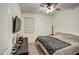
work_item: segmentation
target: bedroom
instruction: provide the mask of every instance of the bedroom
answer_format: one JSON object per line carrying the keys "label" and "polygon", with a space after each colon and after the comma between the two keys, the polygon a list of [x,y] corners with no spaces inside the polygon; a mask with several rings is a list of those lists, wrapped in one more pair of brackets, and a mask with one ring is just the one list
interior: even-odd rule
{"label": "bedroom", "polygon": [[[63,46],[68,45],[72,48],[66,51],[63,50],[66,50],[62,48],[64,47],[61,48],[63,49],[61,50],[65,52],[63,52],[62,53],[60,48],[60,50],[57,54],[57,52],[53,54],[66,55],[71,55],[78,54],[79,52],[78,50],[79,49],[78,44],[79,33],[78,29],[79,30],[78,24],[79,26],[79,15],[78,17],[79,13],[79,3],[45,3],[47,4],[43,3],[18,3],[20,4],[15,3],[11,4],[3,3],[4,4],[0,4],[0,13],[1,17],[0,19],[4,19],[2,20],[0,20],[1,23],[0,28],[3,24],[3,27],[0,32],[2,33],[0,35],[1,37],[2,42],[1,40],[0,44],[1,42],[0,46],[4,46],[0,48],[0,54],[3,55],[7,54],[10,55],[11,51],[13,54],[12,48],[15,43],[16,43],[16,39],[18,36],[18,35],[22,37],[27,37],[28,41],[28,50],[29,50],[28,54],[31,55],[43,55],[43,52],[50,55],[52,53],[48,53],[51,51],[48,52],[45,48],[46,47],[40,48],[38,48],[37,45],[40,45],[39,40],[41,37],[39,36],[43,36],[45,37],[42,37],[47,39],[47,38],[55,37],[55,39],[56,39],[55,35],[56,36],[58,35],[59,37],[63,36],[67,36],[64,38],[68,39],[68,41],[64,39],[62,39],[64,40],[60,39],[55,42],[61,42],[60,44],[63,44]],[[20,25],[21,29],[20,28],[19,32],[12,33],[12,26],[13,25],[12,23],[12,18],[19,19],[21,20],[21,27]],[[71,50],[73,48],[70,45],[74,44],[73,43],[72,41],[77,41],[77,44],[75,46],[73,45],[74,50],[68,53],[65,53]],[[53,8],[51,13],[51,11],[47,12],[49,11],[46,11],[52,9],[49,7],[52,7],[50,6],[54,7],[54,11]],[[37,37],[38,38],[39,38],[37,43],[36,40],[37,42]],[[16,24],[18,24],[17,22],[16,20]],[[65,42],[62,42],[63,40]],[[56,48],[56,47],[57,46],[53,47]],[[7,37],[7,40],[4,39],[6,39]],[[70,43],[69,41],[70,38]],[[56,44],[59,45],[58,43]],[[78,48],[78,49],[74,49],[77,48]],[[9,24],[12,24],[12,25],[11,25]],[[5,30],[6,28],[6,32]],[[4,37],[5,34],[5,38]],[[18,17],[15,17],[16,16]],[[75,37],[75,40],[74,39]],[[53,49],[52,50],[53,52]],[[45,51],[42,51],[43,50]],[[74,51],[76,52],[73,52]]]}
{"label": "bedroom", "polygon": [[[51,32],[58,33],[56,32],[66,33],[79,35],[78,34],[77,30],[78,32],[78,26],[77,28],[78,24],[79,23],[75,23],[79,21],[75,21],[79,19],[77,17],[78,15],[78,4],[76,3],[77,4],[71,3],[70,4],[66,3],[65,4],[63,3],[60,4],[56,5],[56,8],[60,8],[62,10],[56,10],[51,12],[53,13],[46,13],[46,10],[45,12],[43,11],[39,12],[40,8],[41,8],[40,5],[41,4],[20,4],[21,9],[23,13],[23,16],[26,20],[27,17],[31,18],[30,17],[34,19],[35,18],[35,20],[34,21],[36,22],[34,23],[35,27],[34,29],[35,29],[34,33],[28,34],[28,32],[29,31],[25,31],[27,34],[24,35],[27,36],[28,36],[28,40],[30,43],[29,46],[32,47],[33,45],[33,48],[35,48],[34,45],[36,44],[30,42],[36,42],[35,41],[38,36],[52,36],[50,35],[54,33]],[[39,49],[35,51],[36,50],[28,49],[30,50],[29,53],[29,54],[33,55],[31,54],[40,54],[38,53],[37,52],[37,51],[41,53],[42,52],[38,51]],[[27,27],[23,29],[29,30],[27,28]],[[53,25],[53,30],[52,28]],[[32,27],[34,27],[33,25]],[[31,44],[32,46],[30,46]]]}

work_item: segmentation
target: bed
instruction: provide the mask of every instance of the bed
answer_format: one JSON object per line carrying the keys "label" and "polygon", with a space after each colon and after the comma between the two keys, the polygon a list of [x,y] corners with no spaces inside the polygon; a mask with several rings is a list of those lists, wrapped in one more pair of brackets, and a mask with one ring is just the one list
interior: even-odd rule
{"label": "bed", "polygon": [[49,36],[38,36],[36,40],[36,42],[41,48],[45,53],[45,54],[50,55],[74,55],[79,53],[79,36],[73,34],[63,33],[57,32],[56,34]]}

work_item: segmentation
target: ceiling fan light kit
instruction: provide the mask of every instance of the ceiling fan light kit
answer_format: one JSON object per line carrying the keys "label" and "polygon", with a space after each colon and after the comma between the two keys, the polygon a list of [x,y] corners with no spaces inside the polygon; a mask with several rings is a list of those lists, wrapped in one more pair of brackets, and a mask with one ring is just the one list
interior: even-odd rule
{"label": "ceiling fan light kit", "polygon": [[47,9],[46,11],[47,15],[48,13],[52,13],[55,9],[55,8],[51,9]]}

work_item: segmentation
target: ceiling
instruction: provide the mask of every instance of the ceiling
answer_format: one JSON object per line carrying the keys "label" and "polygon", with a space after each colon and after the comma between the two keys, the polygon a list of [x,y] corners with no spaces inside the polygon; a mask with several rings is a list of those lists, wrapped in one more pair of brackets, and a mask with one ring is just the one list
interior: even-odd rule
{"label": "ceiling", "polygon": [[[40,13],[41,10],[40,3],[19,3],[21,10],[22,13]],[[70,8],[73,8],[79,5],[79,3],[59,3],[56,7],[56,8],[60,8],[62,10],[58,11],[53,11],[52,14],[57,13]],[[46,12],[41,12],[44,13]]]}

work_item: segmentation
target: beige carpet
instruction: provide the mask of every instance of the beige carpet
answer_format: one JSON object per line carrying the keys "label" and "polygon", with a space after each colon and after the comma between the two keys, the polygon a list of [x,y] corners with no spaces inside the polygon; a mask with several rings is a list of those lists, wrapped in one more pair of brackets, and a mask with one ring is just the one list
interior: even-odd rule
{"label": "beige carpet", "polygon": [[28,48],[29,52],[29,55],[44,55],[43,51],[41,50],[35,42],[31,43],[29,43],[28,46],[29,50]]}

